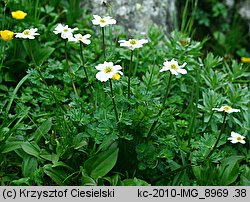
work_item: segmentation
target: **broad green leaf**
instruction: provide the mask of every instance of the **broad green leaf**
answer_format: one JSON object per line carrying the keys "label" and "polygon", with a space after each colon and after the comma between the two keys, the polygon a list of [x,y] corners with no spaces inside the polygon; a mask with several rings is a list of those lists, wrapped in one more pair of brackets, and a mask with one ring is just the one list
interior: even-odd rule
{"label": "broad green leaf", "polygon": [[118,148],[113,148],[99,153],[95,155],[89,159],[85,162],[84,167],[89,175],[95,179],[105,176],[115,165],[117,160],[118,154]]}
{"label": "broad green leaf", "polygon": [[51,161],[52,161],[52,155],[45,150],[43,149],[41,149],[40,153],[40,157],[46,160]]}
{"label": "broad green leaf", "polygon": [[250,186],[250,168],[247,166],[245,166],[244,171],[242,173],[240,177],[241,181],[241,184],[239,185],[244,186]]}
{"label": "broad green leaf", "polygon": [[33,143],[27,142],[23,142],[21,146],[22,148],[26,153],[36,157],[39,158],[40,153],[40,149],[38,145],[36,143],[32,142]]}
{"label": "broad green leaf", "polygon": [[72,172],[74,172],[74,169],[69,166],[63,162],[55,162],[55,164],[54,162],[52,166],[53,168],[58,167],[64,167],[71,171]]}
{"label": "broad green leaf", "polygon": [[120,181],[120,177],[119,174],[115,174],[115,175],[108,177],[104,177],[103,179],[107,180],[110,184],[110,186],[117,186]]}
{"label": "broad green leaf", "polygon": [[29,155],[25,155],[25,156],[22,163],[22,172],[24,177],[31,177],[31,174],[36,170],[38,165],[37,158],[34,157]]}
{"label": "broad green leaf", "polygon": [[57,185],[63,186],[64,185],[65,185],[64,181],[67,177],[67,175],[65,171],[61,169],[55,168],[53,168],[51,164],[48,164],[44,166],[44,173],[50,177],[53,181],[57,183]]}
{"label": "broad green leaf", "polygon": [[88,176],[82,176],[81,182],[82,180],[82,185],[87,186],[96,186],[97,185],[94,179]]}
{"label": "broad green leaf", "polygon": [[88,144],[87,140],[87,136],[82,133],[77,134],[74,138],[73,141],[74,150],[75,149],[79,149],[83,147],[86,147]]}
{"label": "broad green leaf", "polygon": [[4,144],[2,153],[7,153],[17,149],[20,149],[21,147],[21,143],[22,145],[23,141],[14,141],[12,142],[7,142]]}
{"label": "broad green leaf", "polygon": [[30,182],[30,177],[25,177],[27,178],[21,178],[17,180],[13,180],[11,183],[11,186],[15,185],[13,186],[19,186],[30,185],[29,180]]}
{"label": "broad green leaf", "polygon": [[31,140],[35,139],[35,142],[38,142],[41,138],[42,136],[47,134],[51,128],[52,124],[52,118],[50,118],[48,119],[39,126],[30,139]]}
{"label": "broad green leaf", "polygon": [[219,168],[219,181],[220,185],[224,185],[225,186],[229,185],[234,182],[237,178],[239,174],[239,166],[238,162],[244,158],[243,156],[231,156],[223,160]]}
{"label": "broad green leaf", "polygon": [[146,181],[139,179],[136,178],[132,179],[126,179],[122,181],[122,186],[149,186],[149,185]]}
{"label": "broad green leaf", "polygon": [[113,143],[114,145],[114,141],[118,138],[117,135],[113,134],[107,136],[106,137],[103,141],[101,145],[99,147],[97,152],[102,151],[100,150],[104,150],[111,146]]}
{"label": "broad green leaf", "polygon": [[55,49],[56,48],[49,47],[45,47],[43,48],[39,48],[38,50],[34,51],[34,57],[36,61],[37,65],[41,65],[45,62],[43,61],[46,61],[53,52]]}

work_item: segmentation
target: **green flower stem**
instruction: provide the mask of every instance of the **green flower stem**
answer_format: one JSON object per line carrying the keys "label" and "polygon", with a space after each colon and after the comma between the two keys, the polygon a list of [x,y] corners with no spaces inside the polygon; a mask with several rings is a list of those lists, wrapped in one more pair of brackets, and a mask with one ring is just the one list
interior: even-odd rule
{"label": "green flower stem", "polygon": [[210,152],[207,157],[208,158],[212,155],[216,148],[219,142],[223,132],[224,132],[225,127],[226,123],[226,118],[227,114],[228,113],[224,112],[224,116],[222,125],[219,136],[218,137],[213,147],[210,151]]}
{"label": "green flower stem", "polygon": [[35,67],[38,72],[40,77],[45,85],[48,86],[48,85],[40,70],[40,69],[37,65],[33,54],[32,47],[30,41],[29,42],[29,49],[32,61],[33,61]]}
{"label": "green flower stem", "polygon": [[134,51],[132,50],[131,49],[131,54],[129,67],[128,74],[128,99],[130,99],[130,87],[131,73],[132,66],[133,56]]}
{"label": "green flower stem", "polygon": [[0,66],[0,72],[3,66],[4,59],[4,55],[6,44],[6,42],[1,40],[1,44],[0,53],[1,57],[0,55],[1,59]]}
{"label": "green flower stem", "polygon": [[49,87],[44,77],[41,72],[41,71],[36,62],[33,54],[32,47],[30,41],[29,42],[29,49],[31,58],[34,64],[35,68],[38,72],[40,77],[45,85],[48,89],[51,94],[51,95],[56,103],[61,107],[64,112],[68,111],[67,110],[63,104],[58,101],[53,91],[51,92],[49,89]]}
{"label": "green flower stem", "polygon": [[87,71],[84,63],[83,50],[83,45],[81,41],[80,43],[80,54],[82,62],[82,65],[84,69],[85,77],[86,75],[87,83],[89,81]]}
{"label": "green flower stem", "polygon": [[[89,83],[89,79],[86,67],[85,68],[85,64],[83,54],[83,45],[81,41],[80,44],[80,53],[83,69],[84,67],[84,71],[87,81],[87,83]],[[93,103],[94,109],[96,108],[94,96],[94,89],[92,83],[89,84],[91,88],[90,92]]]}
{"label": "green flower stem", "polygon": [[152,78],[154,72],[155,64],[155,58],[154,60],[154,64],[152,70],[150,74],[149,83],[148,81],[146,92],[146,96],[148,94],[149,88],[151,84]]}
{"label": "green flower stem", "polygon": [[118,114],[115,101],[114,96],[113,90],[112,83],[111,79],[109,79],[111,92],[112,100],[114,108],[116,120],[118,124],[119,119],[118,118]]}
{"label": "green flower stem", "polygon": [[105,36],[104,27],[100,28],[102,29],[102,46],[104,58],[105,62],[106,60],[106,51],[105,40]]}
{"label": "green flower stem", "polygon": [[73,80],[69,65],[67,53],[67,40],[65,40],[65,56],[66,62],[67,70],[69,74],[73,88],[74,91],[76,96],[79,97],[75,84]]}
{"label": "green flower stem", "polygon": [[165,95],[163,99],[162,106],[160,110],[157,115],[157,119],[155,120],[151,126],[151,127],[146,137],[148,141],[150,139],[155,128],[159,120],[159,118],[162,113],[164,109],[165,103],[169,93],[170,87],[172,76],[171,72],[170,74],[167,86]]}

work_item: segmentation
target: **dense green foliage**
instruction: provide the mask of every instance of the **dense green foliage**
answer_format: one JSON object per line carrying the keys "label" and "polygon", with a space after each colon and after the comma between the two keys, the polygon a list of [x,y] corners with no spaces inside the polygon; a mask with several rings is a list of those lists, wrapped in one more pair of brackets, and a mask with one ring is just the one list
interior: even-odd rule
{"label": "dense green foliage", "polygon": [[[118,123],[116,120],[109,82],[103,83],[96,79],[96,66],[104,62],[102,47],[102,32],[91,24],[92,13],[73,5],[72,1],[52,1],[41,3],[37,1],[14,1],[2,1],[1,16],[1,30],[7,29],[17,32],[36,26],[40,35],[33,40],[15,38],[8,42],[1,40],[0,93],[0,179],[1,185],[202,185],[250,185],[250,140],[249,131],[250,127],[249,106],[249,64],[222,57],[212,52],[208,52],[203,47],[211,42],[205,36],[200,42],[193,39],[189,42],[187,32],[175,31],[168,35],[158,27],[152,27],[146,35],[137,35],[133,38],[147,38],[150,42],[139,49],[134,50],[131,78],[131,98],[127,99],[128,69],[130,62],[130,51],[116,43],[120,39],[128,39],[125,29],[118,25],[105,27],[105,34],[107,61],[111,61],[122,66],[124,75],[118,80],[112,80],[115,101],[118,113]],[[63,39],[52,32],[58,23],[67,24],[71,27],[79,27],[76,33],[91,34],[91,44],[83,47],[84,62],[81,59],[79,43],[67,42],[67,50]],[[156,116],[161,108],[171,72],[160,72],[164,61],[176,58],[179,64],[187,63],[185,69],[189,72],[185,75],[172,76],[169,93],[160,116]],[[212,109],[223,105],[228,105],[241,110],[240,112],[227,114],[224,124],[222,112],[213,111]],[[227,139],[232,131],[245,136],[246,144],[233,144]],[[18,21],[12,18],[10,12],[17,10],[30,10],[25,20]],[[157,124],[151,136],[147,135],[151,126],[157,119]],[[72,78],[76,86],[79,96],[75,95],[72,86]],[[67,52],[71,74],[67,70],[67,61],[65,57],[65,50]],[[35,63],[31,57],[29,47],[32,47]],[[213,146],[220,135],[222,131],[217,147]],[[88,71],[88,80],[85,75],[84,68]]]}

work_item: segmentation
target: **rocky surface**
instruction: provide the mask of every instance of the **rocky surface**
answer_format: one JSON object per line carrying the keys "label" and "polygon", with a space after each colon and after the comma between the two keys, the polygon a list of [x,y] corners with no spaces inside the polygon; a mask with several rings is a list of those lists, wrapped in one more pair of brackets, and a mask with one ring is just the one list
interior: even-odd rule
{"label": "rocky surface", "polygon": [[105,15],[109,15],[116,19],[118,24],[125,26],[128,31],[139,33],[146,32],[148,28],[154,24],[161,26],[165,31],[170,32],[173,28],[174,20],[176,13],[176,0],[93,0],[89,2],[92,5],[89,5],[92,9],[93,14],[96,14],[101,16]]}

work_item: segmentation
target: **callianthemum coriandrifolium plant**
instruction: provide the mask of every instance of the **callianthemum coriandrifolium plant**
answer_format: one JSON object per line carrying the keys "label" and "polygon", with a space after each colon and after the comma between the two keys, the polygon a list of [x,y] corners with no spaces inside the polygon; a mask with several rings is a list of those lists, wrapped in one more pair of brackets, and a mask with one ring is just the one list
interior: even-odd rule
{"label": "callianthemum coriandrifolium plant", "polygon": [[102,34],[102,45],[104,60],[106,60],[106,53],[105,36],[105,27],[107,27],[107,26],[116,24],[116,20],[109,16],[105,17],[101,17],[97,15],[93,15],[94,19],[92,21],[93,25],[95,25],[100,26]]}
{"label": "callianthemum coriandrifolium plant", "polygon": [[245,144],[247,142],[243,139],[245,139],[245,137],[237,133],[232,131],[231,133],[231,137],[228,138],[228,140],[232,141],[230,142],[234,144],[237,143]]}
{"label": "callianthemum coriandrifolium plant", "polygon": [[73,32],[79,29],[77,28],[71,28],[66,25],[58,24],[55,28],[53,32],[56,34],[60,34],[61,38],[64,39],[64,43],[65,51],[64,50],[65,55],[67,70],[70,77],[70,78],[75,95],[78,96],[78,94],[76,86],[71,72],[69,63],[68,59],[67,48],[67,40],[70,41],[72,41],[73,36]]}
{"label": "callianthemum coriandrifolium plant", "polygon": [[[205,51],[203,46],[207,39],[196,41],[193,35],[176,31],[167,34],[157,27],[153,27],[147,33],[130,36],[116,24],[116,20],[111,17],[90,16],[85,12],[80,21],[72,21],[75,16],[64,18],[64,4],[59,2],[58,9],[53,8],[53,2],[49,5],[43,2],[36,1],[43,8],[30,13],[23,21],[12,20],[10,12],[4,24],[7,25],[9,20],[16,24],[0,28],[4,30],[12,30],[15,38],[9,33],[1,32],[3,46],[1,52],[2,70],[7,73],[22,64],[28,68],[23,70],[24,77],[15,85],[5,82],[5,76],[0,72],[0,115],[0,177],[2,185],[110,185],[114,186],[133,185],[248,185],[249,180],[248,158],[249,137],[248,104],[250,96],[248,88],[248,63],[244,61],[229,61]],[[101,28],[100,33],[94,29],[93,24]],[[32,2],[26,4],[32,6]],[[64,40],[64,44],[59,41]]]}
{"label": "callianthemum coriandrifolium plant", "polygon": [[148,43],[148,40],[144,39],[136,40],[138,39],[129,39],[128,41],[124,40],[120,40],[117,42],[119,42],[121,47],[126,47],[130,50],[131,50],[130,62],[129,66],[128,75],[128,99],[130,99],[130,82],[131,78],[132,64],[134,52],[135,49],[138,49],[143,47],[143,43],[144,44]]}

